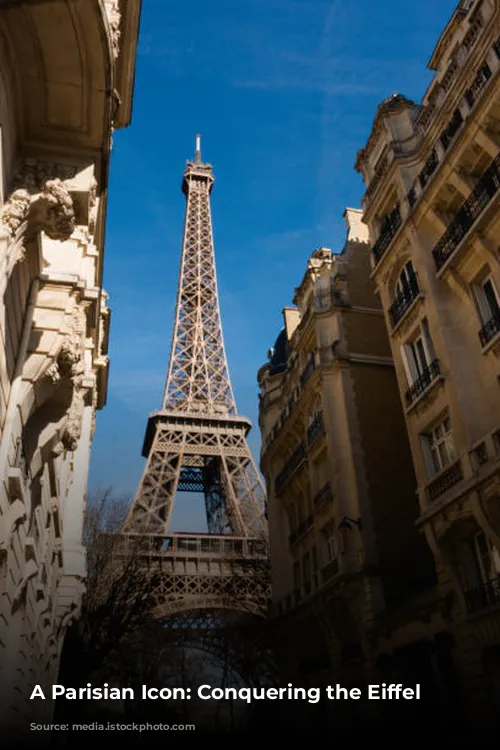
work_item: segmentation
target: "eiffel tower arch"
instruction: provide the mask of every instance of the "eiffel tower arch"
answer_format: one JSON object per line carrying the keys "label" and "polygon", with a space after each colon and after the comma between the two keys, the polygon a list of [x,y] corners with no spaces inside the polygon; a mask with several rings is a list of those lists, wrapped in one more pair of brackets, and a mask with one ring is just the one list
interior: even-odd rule
{"label": "eiffel tower arch", "polygon": [[[155,617],[164,618],[186,611],[237,610],[255,614],[264,614],[269,595],[268,546],[265,490],[246,440],[252,422],[237,413],[225,351],[219,304],[210,203],[214,177],[211,165],[201,161],[200,139],[197,135],[195,160],[187,162],[182,183],[186,209],[174,329],[162,408],[149,417],[142,452],[147,462],[123,530],[126,539],[140,541],[141,549],[161,570],[156,599]],[[205,504],[208,533],[176,533],[171,531],[172,512],[178,494],[183,492],[202,492]]]}

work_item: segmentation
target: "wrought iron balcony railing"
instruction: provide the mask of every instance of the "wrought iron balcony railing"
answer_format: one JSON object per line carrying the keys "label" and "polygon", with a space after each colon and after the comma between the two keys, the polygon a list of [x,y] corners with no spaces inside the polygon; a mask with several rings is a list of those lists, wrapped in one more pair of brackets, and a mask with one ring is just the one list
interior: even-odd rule
{"label": "wrought iron balcony railing", "polygon": [[317,510],[324,505],[326,501],[333,499],[333,496],[331,488],[330,482],[326,482],[314,496],[313,503],[315,510]]}
{"label": "wrought iron balcony railing", "polygon": [[440,374],[439,360],[435,359],[429,365],[406,392],[405,397],[407,407],[411,406],[422,394]]}
{"label": "wrought iron balcony railing", "polygon": [[308,446],[312,446],[321,435],[324,434],[325,430],[323,417],[323,413],[320,411],[315,414],[313,419],[307,430],[307,442]]}
{"label": "wrought iron balcony railing", "polygon": [[409,283],[395,298],[389,309],[389,315],[393,328],[400,321],[406,312],[411,306],[414,300],[416,299],[420,292],[416,276],[412,276]]}
{"label": "wrought iron balcony railing", "polygon": [[500,332],[500,309],[498,309],[491,318],[487,321],[483,327],[479,332],[479,336],[481,344],[484,347],[493,339],[496,334]]}
{"label": "wrought iron balcony railing", "polygon": [[304,443],[301,443],[290,457],[281,472],[277,476],[275,480],[275,492],[279,494],[282,490],[290,480],[296,471],[306,459],[307,455]]}
{"label": "wrought iron balcony railing", "polygon": [[439,164],[439,159],[437,153],[435,149],[433,149],[424,166],[422,170],[419,175],[419,181],[422,188],[424,188],[432,174],[434,173],[437,168]]}
{"label": "wrought iron balcony railing", "polygon": [[373,245],[372,252],[376,263],[378,263],[386,251],[396,233],[402,224],[402,219],[399,206],[396,207],[387,218],[384,224],[380,234],[377,240]]}
{"label": "wrought iron balcony railing", "polygon": [[441,135],[441,142],[445,151],[448,149],[454,137],[462,125],[464,121],[461,111],[457,108],[448,124],[444,130]]}
{"label": "wrought iron balcony railing", "polygon": [[500,155],[498,155],[483,174],[470,196],[464,202],[446,231],[432,251],[437,270],[441,268],[455,250],[480,215],[500,188]]}
{"label": "wrought iron balcony railing", "polygon": [[439,497],[452,487],[463,479],[463,473],[461,460],[460,459],[443,471],[428,485],[427,490],[428,497],[431,502],[435,501]]}
{"label": "wrought iron balcony railing", "polygon": [[495,578],[485,582],[479,586],[472,588],[465,592],[465,598],[468,611],[472,614],[473,613],[499,605],[500,605],[500,577]]}
{"label": "wrought iron balcony railing", "polygon": [[289,539],[289,544],[290,546],[296,543],[300,539],[306,535],[312,528],[314,524],[314,517],[311,513],[307,518],[298,525],[297,529],[290,534]]}
{"label": "wrought iron balcony railing", "polygon": [[313,374],[316,368],[315,357],[314,353],[312,353],[300,377],[300,385],[302,389],[309,380]]}

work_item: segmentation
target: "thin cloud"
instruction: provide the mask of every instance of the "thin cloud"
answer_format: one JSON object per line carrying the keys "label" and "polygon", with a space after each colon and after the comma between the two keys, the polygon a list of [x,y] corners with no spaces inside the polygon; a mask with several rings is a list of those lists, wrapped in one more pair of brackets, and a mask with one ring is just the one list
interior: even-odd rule
{"label": "thin cloud", "polygon": [[354,96],[367,94],[372,95],[378,93],[379,89],[373,86],[360,83],[337,82],[328,80],[316,80],[311,77],[289,76],[278,76],[268,79],[261,79],[235,80],[231,85],[236,88],[261,90],[264,91],[289,90],[293,90],[312,93],[316,92],[321,94],[332,95]]}

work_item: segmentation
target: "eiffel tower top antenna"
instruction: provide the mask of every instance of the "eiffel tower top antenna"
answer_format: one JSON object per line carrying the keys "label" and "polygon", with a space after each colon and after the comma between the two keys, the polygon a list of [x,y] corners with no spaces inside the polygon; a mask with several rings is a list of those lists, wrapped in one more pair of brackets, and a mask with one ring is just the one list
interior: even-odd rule
{"label": "eiffel tower top antenna", "polygon": [[236,406],[227,363],[220,312],[210,202],[210,196],[214,181],[212,166],[201,161],[201,137],[198,133],[196,137],[195,160],[187,162],[183,177],[182,190],[186,198],[186,209],[173,338],[163,402],[163,409],[194,413],[217,414],[236,414]]}

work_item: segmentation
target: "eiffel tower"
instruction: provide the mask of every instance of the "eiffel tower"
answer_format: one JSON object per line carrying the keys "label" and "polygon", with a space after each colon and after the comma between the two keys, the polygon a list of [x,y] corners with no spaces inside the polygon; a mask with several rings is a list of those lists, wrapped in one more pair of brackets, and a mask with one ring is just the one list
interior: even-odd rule
{"label": "eiffel tower", "polygon": [[[251,422],[237,413],[225,352],[218,295],[210,203],[214,177],[211,165],[201,161],[200,139],[197,135],[195,159],[187,162],[181,188],[187,200],[174,330],[162,409],[149,417],[143,447],[147,463],[122,532],[129,537],[141,537],[161,565],[161,589],[158,593],[158,616],[165,617],[187,610],[223,608],[259,612],[268,598],[268,553],[265,491],[247,443]],[[204,495],[208,533],[171,533],[170,528],[175,499],[179,492],[198,492]]]}

